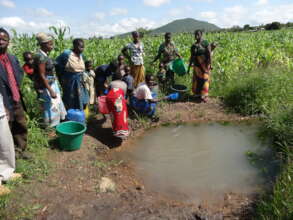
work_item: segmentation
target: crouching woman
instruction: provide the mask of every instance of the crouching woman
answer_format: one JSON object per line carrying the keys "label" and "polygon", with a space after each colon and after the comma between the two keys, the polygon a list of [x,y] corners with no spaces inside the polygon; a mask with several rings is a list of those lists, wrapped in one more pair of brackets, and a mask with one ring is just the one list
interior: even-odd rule
{"label": "crouching woman", "polygon": [[145,78],[145,82],[139,84],[137,88],[134,90],[134,94],[131,98],[131,105],[134,110],[140,114],[148,116],[154,122],[158,121],[160,119],[155,115],[157,103],[159,100],[157,99],[157,95],[156,93],[151,91],[151,89],[155,84],[153,75],[147,74]]}
{"label": "crouching woman", "polygon": [[116,74],[114,75],[112,83],[110,83],[109,91],[106,97],[106,101],[109,112],[111,117],[113,133],[114,136],[123,139],[127,138],[129,136],[128,117],[127,105],[126,103],[125,94],[127,90],[127,86],[126,83],[121,80],[122,76],[120,74]]}

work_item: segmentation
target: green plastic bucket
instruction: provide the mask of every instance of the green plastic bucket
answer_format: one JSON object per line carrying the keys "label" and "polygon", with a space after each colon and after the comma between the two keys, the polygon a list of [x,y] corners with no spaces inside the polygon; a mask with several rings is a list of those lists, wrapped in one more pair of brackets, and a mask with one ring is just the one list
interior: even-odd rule
{"label": "green plastic bucket", "polygon": [[170,69],[177,74],[181,76],[185,75],[187,72],[187,68],[183,60],[179,58],[174,60],[170,63]]}
{"label": "green plastic bucket", "polygon": [[83,124],[79,122],[72,121],[69,121],[61,123],[56,127],[56,134],[57,132],[59,147],[63,150],[70,151],[79,150],[82,142],[83,136],[86,130],[86,126]]}

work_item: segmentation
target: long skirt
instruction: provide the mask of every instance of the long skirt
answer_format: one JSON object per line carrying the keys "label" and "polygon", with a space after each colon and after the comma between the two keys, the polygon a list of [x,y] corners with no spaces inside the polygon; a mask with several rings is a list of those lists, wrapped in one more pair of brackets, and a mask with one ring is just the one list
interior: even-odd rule
{"label": "long skirt", "polygon": [[132,65],[131,68],[131,74],[134,80],[134,87],[136,88],[140,83],[145,81],[145,70],[143,65]]}
{"label": "long skirt", "polygon": [[0,180],[4,180],[5,181],[9,179],[13,173],[15,169],[15,152],[13,139],[8,122],[8,121],[6,116],[1,116],[0,119],[0,132],[1,130],[0,139]]}
{"label": "long skirt", "polygon": [[207,65],[203,63],[201,64],[202,68],[195,66],[193,68],[193,74],[192,87],[192,91],[196,97],[200,97],[200,98],[204,99],[208,97],[209,90],[210,78],[211,70],[210,65]]}
{"label": "long skirt", "polygon": [[70,109],[78,109],[83,110],[88,103],[89,101],[89,95],[87,91],[83,82],[82,77],[83,73],[72,73],[68,72],[63,74],[62,79],[63,77],[63,96],[62,98],[64,103],[67,110]]}
{"label": "long skirt", "polygon": [[114,136],[124,139],[124,138],[128,137],[129,133],[128,122],[127,120],[128,116],[127,106],[126,101],[124,97],[124,93],[122,89],[118,88],[114,88],[109,91],[109,92],[106,97],[106,101],[109,112],[111,117],[113,133]]}
{"label": "long skirt", "polygon": [[53,99],[50,95],[49,91],[47,89],[39,90],[39,99],[41,100],[43,109],[43,119],[45,126],[49,127],[53,127],[58,125],[62,119],[63,120],[64,120],[67,113],[64,105],[61,98],[61,93],[58,85],[56,80],[53,79],[53,77],[48,77],[47,75],[47,78],[52,89],[56,94],[57,98]]}

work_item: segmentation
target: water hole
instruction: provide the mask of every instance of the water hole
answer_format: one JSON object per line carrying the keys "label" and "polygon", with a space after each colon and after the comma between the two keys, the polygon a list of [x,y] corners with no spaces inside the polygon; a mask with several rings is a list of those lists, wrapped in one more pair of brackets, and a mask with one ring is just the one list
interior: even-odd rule
{"label": "water hole", "polygon": [[148,189],[160,193],[173,199],[185,201],[195,201],[199,202],[212,200],[216,201],[223,198],[226,193],[233,193],[250,194],[259,192],[267,187],[272,181],[278,169],[278,161],[274,159],[266,141],[261,141],[257,134],[257,127],[249,125],[236,125],[208,124],[190,125],[184,125],[155,128],[146,132],[144,136],[138,138],[133,146],[117,153],[117,156],[133,165],[138,175],[143,181]]}

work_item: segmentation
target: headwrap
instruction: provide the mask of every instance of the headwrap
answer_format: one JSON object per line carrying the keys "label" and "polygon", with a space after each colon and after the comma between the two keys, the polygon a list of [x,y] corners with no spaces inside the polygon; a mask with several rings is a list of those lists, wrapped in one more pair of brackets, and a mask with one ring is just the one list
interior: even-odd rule
{"label": "headwrap", "polygon": [[42,32],[38,33],[37,32],[36,38],[39,44],[46,43],[52,40],[53,40],[53,39],[52,35],[47,34]]}

